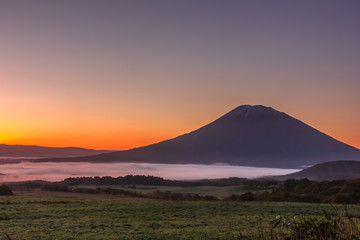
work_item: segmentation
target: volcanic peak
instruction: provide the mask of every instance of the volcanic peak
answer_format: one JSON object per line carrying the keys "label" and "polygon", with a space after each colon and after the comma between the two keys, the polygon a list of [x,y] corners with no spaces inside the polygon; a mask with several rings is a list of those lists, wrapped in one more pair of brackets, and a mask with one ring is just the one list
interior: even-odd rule
{"label": "volcanic peak", "polygon": [[246,119],[251,118],[255,118],[262,117],[260,118],[267,117],[289,116],[282,112],[280,112],[270,107],[268,107],[261,105],[242,105],[238,107],[227,113],[224,117],[229,118]]}

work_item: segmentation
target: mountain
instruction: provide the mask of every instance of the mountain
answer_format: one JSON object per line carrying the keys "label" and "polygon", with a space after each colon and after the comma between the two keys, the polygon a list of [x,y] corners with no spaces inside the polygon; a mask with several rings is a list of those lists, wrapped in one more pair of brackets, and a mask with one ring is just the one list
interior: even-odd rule
{"label": "mountain", "polygon": [[277,111],[270,107],[244,105],[236,108],[213,122],[194,131],[169,140],[143,147],[128,150],[102,154],[94,156],[65,159],[54,159],[50,161],[75,161],[98,162],[108,162],[112,161],[125,162],[170,163],[184,163],[205,164],[224,163],[234,165],[261,167],[294,168],[300,168],[327,161],[332,161],[341,159],[360,160],[360,150],[336,140],[292,117],[282,112]]}
{"label": "mountain", "polygon": [[97,150],[81,148],[69,147],[62,148],[50,147],[35,146],[29,145],[14,145],[0,144],[0,158],[4,159],[9,158],[27,158],[27,157],[31,158],[46,157],[46,158],[53,157],[73,157],[86,156],[104,153],[111,152],[106,150]]}
{"label": "mountain", "polygon": [[339,161],[327,162],[316,165],[305,169],[298,172],[286,175],[280,176],[274,176],[273,178],[280,180],[293,179],[302,179],[306,178],[310,180],[316,180],[320,181],[325,180],[351,179],[356,178],[360,178],[360,161]]}

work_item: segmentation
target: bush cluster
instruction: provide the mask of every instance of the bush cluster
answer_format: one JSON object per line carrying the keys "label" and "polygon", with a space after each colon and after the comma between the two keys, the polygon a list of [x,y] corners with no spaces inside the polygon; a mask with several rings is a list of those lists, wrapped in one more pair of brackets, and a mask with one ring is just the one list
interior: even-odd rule
{"label": "bush cluster", "polygon": [[266,192],[260,193],[255,195],[255,200],[264,201],[281,201],[298,202],[321,203],[335,203],[352,204],[356,204],[360,203],[360,179],[345,180],[325,181],[317,182],[306,179],[297,180],[291,179],[285,181],[283,185],[281,185],[270,193]]}
{"label": "bush cluster", "polygon": [[0,186],[0,196],[4,196],[13,195],[13,192],[12,191],[7,185],[3,184],[1,185]]}
{"label": "bush cluster", "polygon": [[67,185],[56,183],[47,183],[42,185],[41,190],[46,191],[53,191],[66,192],[70,192],[71,190]]}
{"label": "bush cluster", "polygon": [[360,240],[360,229],[354,222],[352,218],[349,214],[345,206],[344,213],[335,216],[331,216],[324,210],[324,217],[310,217],[304,216],[297,218],[296,216],[291,218],[285,218],[280,215],[274,219],[268,220],[264,217],[258,224],[256,230],[253,234],[254,239],[265,239],[302,240],[348,240],[352,239],[356,240]]}

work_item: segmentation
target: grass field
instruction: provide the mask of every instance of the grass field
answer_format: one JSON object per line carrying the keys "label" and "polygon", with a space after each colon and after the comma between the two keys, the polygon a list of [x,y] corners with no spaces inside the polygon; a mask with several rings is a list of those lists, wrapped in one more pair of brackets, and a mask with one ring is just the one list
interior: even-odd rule
{"label": "grass field", "polygon": [[220,186],[222,187],[214,186],[160,186],[138,185],[129,185],[125,186],[115,185],[82,185],[74,187],[89,188],[98,188],[98,187],[102,188],[109,187],[115,189],[120,189],[127,190],[144,193],[151,193],[157,190],[162,191],[169,191],[173,193],[193,194],[206,195],[211,195],[220,198],[227,197],[233,194],[241,194],[252,190],[245,186],[240,185],[234,186]]}
{"label": "grass field", "polygon": [[[287,203],[231,202],[208,202],[204,201],[194,202],[159,201],[146,199],[122,198],[116,196],[32,191],[34,192],[17,192],[15,196],[5,197],[0,197],[0,239],[5,239],[6,233],[13,239],[242,239],[241,235],[251,236],[263,215],[269,220],[274,219],[279,215],[290,217],[307,215],[322,218],[324,210],[335,215],[343,210],[341,205]],[[352,205],[348,207],[355,221],[359,221],[360,213],[360,206]]]}

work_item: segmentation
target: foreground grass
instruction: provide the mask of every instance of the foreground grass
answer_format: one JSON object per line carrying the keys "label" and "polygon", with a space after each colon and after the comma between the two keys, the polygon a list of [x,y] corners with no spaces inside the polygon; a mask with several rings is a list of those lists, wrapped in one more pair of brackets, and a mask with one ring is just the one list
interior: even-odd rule
{"label": "foreground grass", "polygon": [[[7,197],[0,197],[0,239],[5,239],[6,233],[13,239],[245,239],[245,235],[251,239],[259,225],[265,219],[274,219],[280,215],[285,218],[289,218],[305,216],[320,218],[324,217],[324,211],[334,215],[339,214],[344,208],[340,205],[288,203],[265,203],[253,202],[249,203],[233,202],[207,202],[203,201],[195,202],[156,201],[147,199],[123,198],[112,196],[69,193],[19,192],[15,196]],[[360,206],[352,205],[347,207],[355,222],[359,224],[360,212]]]}

